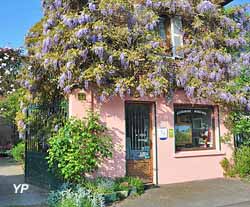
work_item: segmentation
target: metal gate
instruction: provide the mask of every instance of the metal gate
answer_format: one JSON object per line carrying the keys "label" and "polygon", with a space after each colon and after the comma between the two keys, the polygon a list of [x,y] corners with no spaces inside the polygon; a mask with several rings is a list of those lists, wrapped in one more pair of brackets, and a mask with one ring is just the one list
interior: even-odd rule
{"label": "metal gate", "polygon": [[27,112],[27,118],[33,117],[31,119],[26,127],[25,148],[25,181],[32,184],[42,186],[48,188],[56,188],[62,184],[62,180],[56,177],[55,172],[49,169],[48,164],[46,159],[48,147],[47,140],[50,136],[51,132],[49,129],[51,128],[49,120],[56,117],[59,121],[62,126],[68,115],[68,106],[66,102],[57,101],[52,104],[49,104],[41,106],[36,105],[30,106]]}

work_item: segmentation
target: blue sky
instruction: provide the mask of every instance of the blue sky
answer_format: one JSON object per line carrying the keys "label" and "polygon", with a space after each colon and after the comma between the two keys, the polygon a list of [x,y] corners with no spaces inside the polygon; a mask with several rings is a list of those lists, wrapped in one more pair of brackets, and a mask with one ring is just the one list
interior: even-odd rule
{"label": "blue sky", "polygon": [[[41,2],[40,0],[1,0],[0,5],[0,47],[8,46],[13,47],[18,47],[23,46],[24,42],[24,37],[30,27],[34,24],[42,17]],[[250,3],[250,0],[235,0],[229,5],[236,5],[242,3]]]}

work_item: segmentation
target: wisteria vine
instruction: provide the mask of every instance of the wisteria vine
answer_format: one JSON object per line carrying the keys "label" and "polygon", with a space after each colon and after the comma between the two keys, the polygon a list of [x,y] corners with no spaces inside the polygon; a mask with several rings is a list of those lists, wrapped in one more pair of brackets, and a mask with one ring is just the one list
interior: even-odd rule
{"label": "wisteria vine", "polygon": [[[247,10],[248,6],[241,6],[224,10],[222,6],[209,1],[169,0],[156,1],[152,0],[137,1],[127,0],[114,1],[110,0],[83,1],[77,0],[44,0],[42,4],[44,11],[44,18],[32,28],[26,38],[27,48],[32,61],[32,68],[29,72],[29,77],[24,76],[23,84],[38,96],[42,94],[53,94],[52,91],[68,94],[74,86],[93,89],[99,97],[100,101],[104,101],[118,94],[122,99],[126,96],[156,96],[167,95],[177,88],[184,88],[188,97],[193,98],[205,97],[216,101],[234,105],[241,105],[250,110],[249,85],[233,90],[234,80],[241,76],[243,71],[248,71],[250,66],[250,52],[248,51],[250,26],[250,18]],[[182,16],[183,26],[184,45],[181,49],[185,56],[180,59],[167,58],[158,30],[159,18],[162,14],[169,17]]]}

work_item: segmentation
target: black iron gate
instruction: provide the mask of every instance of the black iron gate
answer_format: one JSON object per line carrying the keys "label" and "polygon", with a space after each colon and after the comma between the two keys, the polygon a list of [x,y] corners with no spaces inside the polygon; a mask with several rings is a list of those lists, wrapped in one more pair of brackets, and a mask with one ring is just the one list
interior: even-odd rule
{"label": "black iron gate", "polygon": [[42,186],[48,188],[56,188],[62,184],[62,180],[58,179],[53,171],[48,168],[48,164],[46,159],[47,155],[48,146],[47,141],[51,134],[51,127],[55,125],[62,125],[66,119],[68,115],[68,106],[67,102],[58,101],[51,104],[47,104],[42,106],[36,105],[30,106],[27,112],[28,125],[26,127],[25,165],[25,181],[32,184]]}

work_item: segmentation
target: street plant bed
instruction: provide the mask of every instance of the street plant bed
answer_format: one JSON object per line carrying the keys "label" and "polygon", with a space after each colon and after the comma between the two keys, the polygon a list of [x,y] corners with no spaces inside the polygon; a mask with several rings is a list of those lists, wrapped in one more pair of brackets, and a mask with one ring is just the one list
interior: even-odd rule
{"label": "street plant bed", "polygon": [[100,178],[84,180],[83,184],[74,185],[70,184],[65,184],[57,191],[52,191],[48,198],[48,207],[61,207],[68,206],[83,207],[81,206],[88,207],[102,207],[110,205],[115,202],[125,199],[130,196],[136,196],[141,195],[144,191],[144,185],[142,181],[137,178],[127,177],[115,179],[105,178],[100,177]]}

